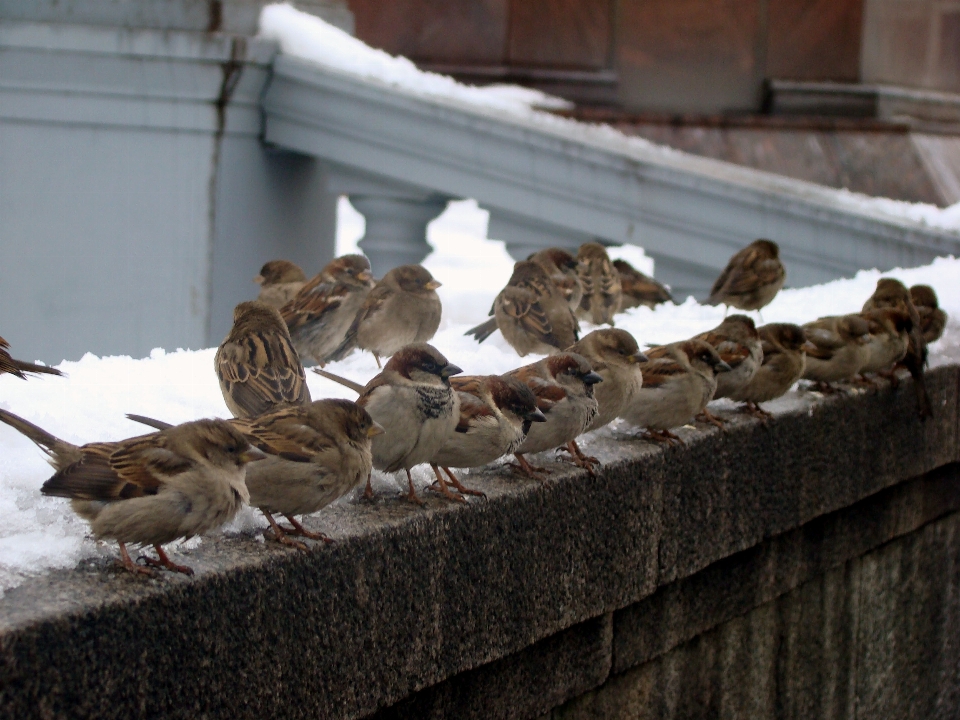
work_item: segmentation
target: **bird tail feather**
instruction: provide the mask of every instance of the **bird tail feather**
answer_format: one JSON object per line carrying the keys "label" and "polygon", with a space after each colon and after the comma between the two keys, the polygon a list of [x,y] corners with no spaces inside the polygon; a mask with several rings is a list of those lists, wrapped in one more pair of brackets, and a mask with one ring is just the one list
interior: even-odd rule
{"label": "bird tail feather", "polygon": [[496,331],[498,327],[495,317],[492,317],[475,327],[467,331],[465,335],[475,337],[478,343],[481,343]]}

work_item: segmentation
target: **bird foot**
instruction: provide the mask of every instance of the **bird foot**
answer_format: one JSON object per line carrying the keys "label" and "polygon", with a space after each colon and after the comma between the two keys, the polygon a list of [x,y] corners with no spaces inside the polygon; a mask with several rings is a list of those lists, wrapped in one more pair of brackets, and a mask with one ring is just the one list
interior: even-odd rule
{"label": "bird foot", "polygon": [[647,429],[640,433],[640,438],[660,444],[665,443],[672,445],[676,444],[685,445],[683,439],[668,430],[655,430]]}
{"label": "bird foot", "polygon": [[557,453],[567,453],[570,457],[565,459],[579,467],[586,470],[592,476],[596,476],[594,466],[598,466],[602,463],[597,458],[585,455],[579,448],[575,441],[572,441],[563,447],[557,448]]}
{"label": "bird foot", "polygon": [[292,516],[285,514],[284,516],[292,525],[291,529],[283,528],[286,535],[299,535],[310,539],[323,541],[328,544],[334,543],[335,541],[323,533],[308,530]]}
{"label": "bird foot", "polygon": [[119,543],[121,558],[117,563],[129,572],[135,575],[141,575],[153,578],[158,577],[158,573],[152,569],[135,563],[130,557],[124,543]]}
{"label": "bird foot", "polygon": [[543,481],[546,480],[546,476],[551,473],[545,468],[532,465],[519,453],[515,453],[518,464],[507,463],[507,465],[513,472],[517,472],[530,478]]}
{"label": "bird foot", "polygon": [[486,494],[481,491],[469,488],[463,485],[454,473],[448,467],[444,467],[443,469],[452,484],[462,495],[471,495],[486,498]]}
{"label": "bird foot", "polygon": [[[272,540],[280,544],[295,548],[302,551],[307,551],[308,549],[304,543],[289,538],[283,528],[276,522],[271,513],[261,510],[267,519],[270,525],[272,532],[269,536]],[[267,531],[264,531],[264,538],[268,537]]]}
{"label": "bird foot", "polygon": [[195,573],[190,567],[173,563],[159,544],[153,546],[158,555],[157,561],[147,556],[141,556],[145,563],[153,567],[161,567],[169,570],[191,576]]}
{"label": "bird foot", "polygon": [[757,403],[747,402],[746,404],[740,407],[740,411],[748,414],[760,420],[765,423],[774,416],[770,412],[763,410]]}
{"label": "bird foot", "polygon": [[707,422],[713,424],[722,431],[725,431],[725,421],[715,416],[709,410],[705,409],[696,416],[695,420],[702,422]]}

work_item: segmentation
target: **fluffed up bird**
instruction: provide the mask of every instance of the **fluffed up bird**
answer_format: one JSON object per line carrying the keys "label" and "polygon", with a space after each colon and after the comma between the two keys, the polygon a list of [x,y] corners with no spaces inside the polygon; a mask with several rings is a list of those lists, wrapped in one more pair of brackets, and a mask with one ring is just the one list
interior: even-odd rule
{"label": "fluffed up bird", "polygon": [[54,368],[21,361],[13,358],[8,351],[9,343],[0,336],[0,375],[5,374],[11,374],[21,379],[27,379],[26,374],[47,374],[59,376],[63,376],[63,373]]}
{"label": "fluffed up bird", "polygon": [[910,292],[902,282],[893,278],[880,278],[873,294],[865,303],[863,307],[864,312],[876,309],[891,308],[903,311],[909,315],[912,325],[909,335],[908,348],[902,362],[912,376],[917,399],[919,416],[922,420],[932,416],[932,409],[925,387],[924,373],[927,363],[928,348],[924,338],[919,314],[911,298]]}
{"label": "fluffed up bird", "polygon": [[[750,381],[762,363],[763,356],[760,338],[753,320],[744,315],[736,314],[727,317],[719,326],[710,331],[694,336],[708,343],[716,349],[721,359],[730,366],[731,370],[718,375],[714,398],[728,397]],[[710,422],[718,426],[723,426],[721,421],[704,408],[702,415]]]}
{"label": "fluffed up bird", "polygon": [[256,416],[285,405],[303,405],[311,401],[302,364],[292,342],[285,323],[277,310],[257,301],[238,304],[234,311],[234,325],[215,355],[215,368],[226,405],[236,417]]}
{"label": "fluffed up bird", "polygon": [[522,357],[530,353],[545,354],[559,351],[578,340],[579,325],[564,296],[540,265],[527,260],[515,263],[513,273],[506,287],[498,294],[491,311],[494,322],[488,321],[466,332],[482,342],[498,327],[505,339]]}
{"label": "fluffed up bird", "polygon": [[860,369],[860,374],[874,373],[887,375],[895,385],[896,377],[893,373],[894,368],[906,355],[909,345],[909,337],[913,324],[907,311],[893,308],[883,308],[860,313],[868,323],[869,339],[867,343],[867,359]]}
{"label": "fluffed up bird", "polygon": [[917,311],[919,317],[922,336],[928,345],[939,340],[943,333],[947,319],[947,314],[939,307],[938,298],[933,288],[928,285],[915,285],[910,288],[911,299]]}
{"label": "fluffed up bird", "polygon": [[424,267],[417,265],[404,265],[390,270],[373,288],[361,306],[342,343],[330,356],[331,361],[343,359],[355,348],[370,351],[374,356],[380,368],[380,358],[391,356],[404,346],[414,343],[423,343],[433,338],[439,326],[442,312],[442,304],[435,290],[442,285]]}
{"label": "fluffed up bird", "polygon": [[828,384],[851,379],[858,374],[869,358],[869,326],[866,320],[858,315],[846,315],[825,317],[803,325],[806,341],[804,347],[806,354],[806,362],[803,379],[815,381],[822,390],[828,389]]}
{"label": "fluffed up bird", "polygon": [[[453,434],[460,418],[460,396],[451,388],[450,377],[463,371],[451,363],[436,349],[427,343],[415,343],[404,347],[394,353],[381,372],[363,387],[322,369],[313,369],[316,373],[359,392],[357,404],[365,408],[373,419],[385,429],[372,440],[373,467],[384,472],[405,471],[408,479],[408,501],[423,504],[416,494],[410,470],[416,465],[431,462],[449,436]],[[364,495],[370,499],[374,493],[368,479]],[[442,491],[446,490],[445,482],[440,480]]]}
{"label": "fluffed up bird", "polygon": [[220,526],[233,518],[249,497],[245,481],[246,463],[264,458],[264,453],[250,445],[240,432],[223,420],[200,420],[175,426],[162,431],[117,442],[90,443],[79,447],[63,441],[12,413],[0,409],[0,420],[25,435],[45,452],[56,472],[40,489],[43,495],[70,498],[73,511],[89,522],[95,537],[115,540],[119,543],[122,563],[129,572],[153,575],[152,571],[134,563],[127,552],[126,544],[153,545],[160,559],[144,558],[148,564],[192,575],[191,568],[173,563],[163,550],[162,545],[181,538],[190,538]]}
{"label": "fluffed up bird", "polygon": [[585,358],[575,353],[564,352],[511,371],[505,375],[521,381],[532,391],[537,400],[537,405],[546,417],[546,421],[531,426],[524,440],[514,453],[519,465],[519,470],[530,477],[538,478],[547,470],[532,465],[525,459],[524,454],[542,452],[553,448],[564,447],[570,454],[572,463],[593,473],[592,464],[598,464],[598,460],[584,456],[574,444],[575,439],[589,427],[599,410],[592,386],[603,381]]}
{"label": "fluffed up bird", "polygon": [[610,259],[605,248],[600,243],[590,242],[582,245],[578,252],[580,282],[583,288],[583,295],[577,315],[580,319],[589,321],[595,324],[613,324],[613,315],[620,310],[622,290],[620,276]]}
{"label": "fluffed up bird", "polygon": [[280,308],[280,313],[289,330],[292,341],[301,358],[311,358],[321,365],[325,364],[345,340],[348,331],[371,290],[375,285],[368,260],[361,255],[345,255],[334,260],[300,290],[292,300]]}
{"label": "fluffed up bird", "polygon": [[306,283],[306,277],[302,269],[294,263],[284,260],[275,260],[265,263],[254,280],[261,287],[257,300],[277,309],[281,307],[292,299]]}
{"label": "fluffed up bird", "polygon": [[566,350],[585,357],[596,374],[603,380],[594,386],[594,394],[598,404],[598,413],[588,426],[587,431],[598,429],[615,420],[630,403],[642,386],[643,380],[640,364],[648,360],[647,356],[641,352],[635,338],[623,329],[606,328],[593,331]]}
{"label": "fluffed up bird", "polygon": [[707,303],[711,305],[723,304],[746,311],[760,310],[772,301],[784,284],[786,275],[785,269],[779,258],[779,247],[775,242],[765,239],[758,239],[733,256],[712,287]]}
{"label": "fluffed up bird", "polygon": [[746,403],[745,410],[761,418],[769,417],[769,413],[760,408],[759,403],[770,401],[784,395],[802,376],[805,366],[805,357],[804,346],[806,338],[803,328],[797,325],[776,323],[762,326],[757,329],[761,341],[762,363],[753,376],[747,383],[729,391],[728,397],[735,401]]}
{"label": "fluffed up bird", "polygon": [[668,289],[663,284],[639,271],[624,259],[613,260],[613,265],[620,277],[622,291],[619,312],[639,306],[654,307],[659,304],[674,301]]}
{"label": "fluffed up bird", "polygon": [[579,277],[579,261],[569,252],[561,248],[554,247],[539,251],[529,256],[526,260],[539,265],[562,293],[571,309],[575,312],[579,307],[583,294],[583,289]]}
{"label": "fluffed up bird", "polygon": [[460,397],[459,421],[453,434],[447,438],[430,464],[440,481],[440,468],[447,474],[451,483],[463,494],[483,495],[479,492],[465,487],[449,468],[473,468],[485,465],[506,454],[515,452],[520,446],[533,423],[545,422],[546,418],[537,407],[536,398],[528,387],[515,378],[492,375],[488,376],[463,376],[451,378],[451,385]]}
{"label": "fluffed up bird", "polygon": [[[367,481],[372,467],[371,439],[384,431],[361,406],[348,400],[324,399],[301,406],[283,408],[252,418],[227,420],[253,445],[267,454],[266,458],[247,469],[246,480],[250,505],[260,509],[268,521],[278,542],[303,549],[304,545],[290,539],[291,534],[331,542],[324,534],[307,530],[294,516],[315,513]],[[170,425],[139,415],[127,415],[131,419],[161,430]],[[281,514],[290,522],[291,528],[279,526],[273,514]]]}
{"label": "fluffed up bird", "polygon": [[644,384],[621,415],[624,420],[645,430],[646,437],[658,442],[683,441],[670,430],[691,422],[713,398],[717,385],[717,374],[730,371],[730,367],[709,343],[698,338],[656,347],[647,351],[648,361],[640,364]]}

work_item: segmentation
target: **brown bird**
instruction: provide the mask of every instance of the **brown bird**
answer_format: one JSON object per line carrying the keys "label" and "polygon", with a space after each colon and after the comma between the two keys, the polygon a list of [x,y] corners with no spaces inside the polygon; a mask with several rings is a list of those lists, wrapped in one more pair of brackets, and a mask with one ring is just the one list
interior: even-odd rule
{"label": "brown bird", "polygon": [[625,260],[617,259],[612,262],[620,277],[622,291],[619,312],[638,306],[655,307],[658,303],[675,302],[666,286],[637,270]]}
{"label": "brown bird", "polygon": [[461,493],[480,495],[484,494],[464,487],[450,468],[471,468],[483,466],[506,454],[517,451],[534,422],[545,422],[546,418],[537,407],[536,398],[528,387],[515,378],[491,375],[487,376],[463,376],[451,378],[451,385],[460,397],[459,421],[453,434],[449,436],[433,459],[431,465],[439,481],[441,467],[452,483]]}
{"label": "brown bird", "polygon": [[868,351],[866,361],[860,370],[860,374],[875,373],[886,375],[896,385],[896,378],[893,374],[894,366],[905,357],[909,346],[909,335],[912,329],[912,322],[908,313],[903,310],[892,308],[883,308],[862,313],[862,317],[868,322],[869,339],[866,346]]}
{"label": "brown bird", "polygon": [[592,431],[608,424],[618,417],[630,403],[643,384],[643,377],[639,364],[648,361],[647,356],[642,353],[634,337],[624,330],[612,328],[594,330],[566,350],[585,357],[593,369],[603,381],[593,388],[599,411],[586,430]]}
{"label": "brown bird", "polygon": [[391,270],[375,285],[366,298],[337,350],[330,355],[331,360],[343,360],[355,347],[372,352],[380,368],[380,358],[391,356],[404,346],[414,343],[424,343],[434,336],[441,320],[442,308],[436,289],[441,286],[424,267],[417,265],[404,265]]}
{"label": "brown bird", "polygon": [[47,374],[59,376],[63,376],[62,372],[54,368],[22,361],[12,358],[8,351],[9,343],[0,336],[0,375],[5,374],[11,374],[21,379],[27,379],[26,374]]}
{"label": "brown bird", "polygon": [[316,276],[307,283],[292,300],[279,309],[289,330],[293,343],[301,358],[312,358],[321,365],[325,364],[344,340],[356,316],[371,290],[375,285],[368,260],[360,255],[346,255],[332,261]]}
{"label": "brown bird", "polygon": [[759,403],[770,401],[783,395],[801,378],[805,367],[805,358],[804,345],[807,339],[802,327],[791,324],[767,324],[757,329],[761,341],[762,363],[748,383],[730,391],[728,397],[735,401],[746,403],[745,410],[759,417],[769,417],[769,413],[759,407]]}
{"label": "brown bird", "polygon": [[670,429],[690,423],[713,398],[717,385],[717,374],[730,371],[730,366],[722,360],[716,350],[707,342],[695,338],[686,341],[655,347],[647,351],[649,361],[639,364],[643,375],[643,385],[620,417],[645,430],[645,436],[658,442],[682,441]]}
{"label": "brown bird", "polygon": [[786,275],[785,270],[779,258],[779,247],[775,242],[765,239],[758,239],[733,256],[712,287],[711,294],[706,303],[712,305],[724,304],[745,311],[760,310],[772,301],[784,284]]}
{"label": "brown bird", "polygon": [[[744,315],[737,314],[727,317],[716,329],[697,335],[696,338],[705,341],[715,348],[722,360],[732,369],[717,376],[717,388],[713,398],[728,397],[737,390],[748,383],[761,365],[763,357],[760,338],[752,319]],[[723,423],[705,408],[702,414],[707,421],[721,427]]]}
{"label": "brown bird", "polygon": [[529,256],[526,260],[538,264],[561,291],[571,309],[575,312],[579,307],[583,294],[583,289],[579,277],[579,261],[569,252],[560,248],[547,248]]}
{"label": "brown bird", "polygon": [[[372,420],[367,412],[353,401],[324,399],[312,402],[304,406],[286,407],[252,418],[227,420],[254,446],[266,453],[266,459],[248,468],[246,478],[250,505],[260,509],[268,521],[278,542],[303,549],[307,547],[290,539],[287,535],[299,535],[317,540],[332,541],[323,534],[307,530],[294,516],[315,513],[366,481],[372,468],[371,438],[383,432],[383,428]],[[171,426],[166,423],[137,415],[127,415],[131,419],[161,430]],[[272,516],[277,513],[282,514],[290,523],[293,529],[280,526]]]}
{"label": "brown bird", "polygon": [[565,447],[570,454],[572,462],[593,474],[592,464],[599,464],[597,459],[584,456],[574,444],[575,439],[589,427],[599,409],[592,387],[603,379],[593,371],[588,361],[576,353],[564,352],[511,371],[507,375],[525,384],[533,393],[537,400],[537,405],[546,417],[546,421],[531,426],[522,444],[513,452],[519,464],[519,470],[530,477],[538,478],[546,469],[533,466],[525,459],[524,454],[541,452],[558,447]]}
{"label": "brown bird", "polygon": [[920,320],[921,332],[925,341],[928,345],[939,340],[943,333],[947,319],[947,314],[939,307],[937,295],[933,288],[927,285],[915,285],[910,288],[911,299],[917,311]]}
{"label": "brown bird", "polygon": [[802,378],[815,381],[821,390],[828,390],[828,384],[851,379],[858,374],[869,358],[867,346],[870,337],[868,322],[858,315],[846,315],[825,317],[802,325],[807,341],[804,347],[806,354],[806,365]]}
{"label": "brown bird", "polygon": [[215,367],[224,399],[229,410],[237,417],[252,417],[286,405],[303,405],[311,400],[300,359],[293,345],[285,323],[277,310],[257,301],[238,304],[234,311],[234,325],[215,355]]}
{"label": "brown bird", "polygon": [[893,278],[879,278],[874,294],[863,305],[863,311],[885,308],[894,308],[904,311],[909,315],[912,325],[909,335],[909,343],[907,352],[902,362],[909,371],[913,379],[918,405],[918,412],[921,420],[932,416],[932,408],[925,388],[924,373],[927,362],[927,344],[923,336],[920,316],[911,298],[910,292],[902,282]]}
{"label": "brown bird", "polygon": [[[365,408],[373,419],[384,428],[384,433],[374,438],[372,447],[374,468],[386,472],[405,471],[408,479],[408,500],[422,505],[415,492],[410,470],[415,465],[430,462],[455,430],[460,418],[460,396],[451,388],[450,377],[463,371],[452,364],[434,347],[425,343],[415,343],[402,348],[393,355],[381,372],[363,387],[322,369],[313,369],[316,373],[359,392],[357,403]],[[453,499],[458,499],[449,492],[443,479],[438,477],[442,494]],[[364,493],[367,498],[374,497],[369,479]]]}
{"label": "brown bird", "polygon": [[488,321],[466,332],[482,342],[498,327],[505,338],[521,357],[531,353],[546,354],[558,351],[574,343],[578,338],[579,327],[575,317],[562,293],[538,264],[528,261],[522,261],[515,264],[513,273],[507,285],[498,295],[491,310],[495,321],[493,325]]}
{"label": "brown bird", "polygon": [[613,265],[604,247],[595,241],[581,245],[578,254],[578,259],[580,263],[579,276],[583,291],[583,296],[578,312],[578,318],[597,324],[613,324],[613,315],[620,310],[622,292],[620,275]]}
{"label": "brown bird", "polygon": [[265,263],[254,280],[261,287],[257,300],[277,309],[289,302],[305,284],[306,277],[302,269],[294,263],[284,260],[275,260]]}
{"label": "brown bird", "polygon": [[149,564],[192,575],[191,568],[172,563],[161,546],[177,539],[196,536],[230,521],[249,497],[244,480],[246,463],[263,458],[263,453],[250,445],[242,434],[225,421],[213,419],[185,423],[162,431],[117,442],[90,443],[79,447],[63,441],[12,413],[0,409],[0,420],[25,435],[45,452],[56,472],[40,489],[43,495],[70,498],[73,511],[89,522],[95,537],[116,540],[119,544],[122,564],[129,572],[152,575],[152,570],[134,564],[125,544],[153,545],[160,559],[143,558]]}

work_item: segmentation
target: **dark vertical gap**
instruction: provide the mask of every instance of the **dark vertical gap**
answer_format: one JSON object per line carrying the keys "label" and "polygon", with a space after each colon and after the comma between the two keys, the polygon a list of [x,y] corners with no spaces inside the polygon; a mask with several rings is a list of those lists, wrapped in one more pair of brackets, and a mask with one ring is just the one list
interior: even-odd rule
{"label": "dark vertical gap", "polygon": [[217,32],[222,29],[223,21],[223,5],[222,0],[210,0],[208,7],[208,19],[207,32]]}

